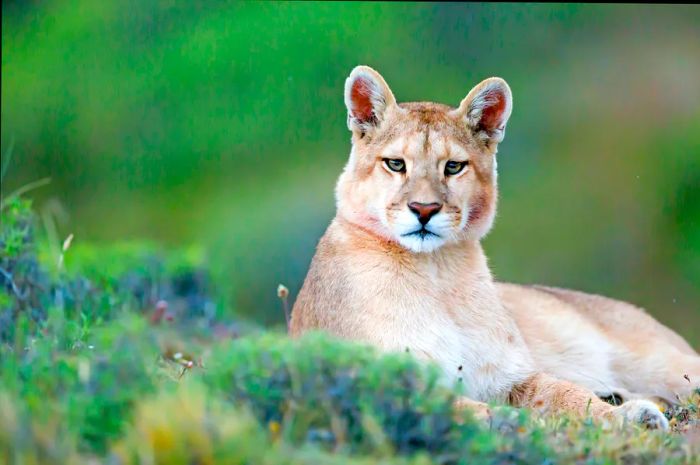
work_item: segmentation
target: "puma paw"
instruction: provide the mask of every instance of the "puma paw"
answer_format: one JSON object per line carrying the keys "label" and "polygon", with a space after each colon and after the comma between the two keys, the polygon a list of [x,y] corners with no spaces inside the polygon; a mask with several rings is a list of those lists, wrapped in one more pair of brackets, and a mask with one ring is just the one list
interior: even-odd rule
{"label": "puma paw", "polygon": [[469,410],[476,419],[482,421],[487,421],[491,420],[492,416],[491,410],[487,404],[480,402],[474,401],[470,399],[464,398],[458,398],[454,403],[455,410],[458,412],[465,410]]}
{"label": "puma paw", "polygon": [[657,405],[650,401],[641,399],[634,399],[626,402],[619,406],[614,408],[613,414],[621,424],[632,423],[640,425],[650,429],[669,430],[669,422],[660,410]]}

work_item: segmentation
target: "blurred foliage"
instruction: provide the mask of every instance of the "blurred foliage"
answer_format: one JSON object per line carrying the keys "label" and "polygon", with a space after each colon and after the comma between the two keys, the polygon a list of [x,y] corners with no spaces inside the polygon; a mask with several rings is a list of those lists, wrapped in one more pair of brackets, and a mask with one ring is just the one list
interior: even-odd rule
{"label": "blurred foliage", "polygon": [[134,426],[126,436],[125,440],[115,446],[113,456],[121,460],[117,463],[132,464],[152,463],[173,465],[197,463],[202,464],[297,464],[301,465],[330,464],[368,465],[377,463],[427,465],[431,462],[425,456],[408,459],[387,456],[379,461],[377,457],[352,457],[342,454],[333,454],[314,448],[293,448],[286,444],[271,440],[271,436],[248,412],[233,408],[227,402],[213,401],[206,397],[201,387],[194,385],[143,403],[138,409]]}
{"label": "blurred foliage", "polygon": [[[14,330],[0,339],[0,462],[23,464],[264,464],[404,464],[408,465],[553,463],[600,464],[618,463],[691,464],[700,457],[697,443],[690,434],[698,425],[700,393],[667,412],[675,432],[644,431],[634,427],[606,430],[589,419],[532,418],[527,411],[495,406],[492,420],[487,424],[452,406],[461,390],[438,383],[438,367],[420,364],[408,354],[380,355],[374,349],[312,333],[294,341],[278,332],[236,334],[220,330],[226,316],[215,314],[194,332],[191,327],[202,317],[196,312],[184,312],[165,319],[156,308],[144,311],[142,287],[118,276],[142,276],[145,246],[105,248],[114,263],[106,270],[92,254],[64,246],[65,269],[53,270],[55,261],[45,262],[31,252],[38,249],[30,227],[34,220],[27,202],[14,198],[3,212],[3,245],[0,256],[11,277],[16,276],[20,257],[48,287],[22,287],[21,292],[44,305],[39,313],[10,294]],[[72,279],[91,283],[92,302],[81,301],[80,312],[56,297]],[[161,263],[176,263],[180,266],[164,266],[158,282],[173,282],[191,257],[173,251]],[[10,283],[5,279],[2,292],[10,293]]]}
{"label": "blurred foliage", "polygon": [[242,340],[212,356],[209,366],[216,376],[206,376],[209,382],[228,397],[244,402],[265,425],[280,425],[280,436],[293,443],[310,442],[350,452],[372,452],[390,443],[399,454],[408,454],[420,451],[438,451],[446,457],[457,457],[459,451],[453,448],[461,442],[463,447],[474,440],[491,441],[481,437],[483,433],[473,422],[463,428],[461,441],[454,441],[455,427],[451,403],[455,396],[437,386],[437,370],[426,375],[410,357],[388,356],[378,360],[374,351],[330,340],[320,335],[306,337],[301,347],[290,350],[290,342],[276,334],[269,334],[260,339]]}
{"label": "blurred foliage", "polygon": [[[388,463],[452,464],[579,463],[691,463],[697,456],[696,445],[681,436],[629,428],[625,431],[605,431],[588,421],[561,418],[545,421],[531,419],[526,413],[507,408],[498,410],[491,426],[482,425],[463,412],[455,412],[450,406],[455,393],[434,384],[434,375],[420,367],[407,356],[379,357],[368,349],[314,335],[293,342],[280,334],[215,341],[210,348],[185,340],[190,349],[205,354],[204,360],[185,372],[156,342],[165,336],[162,328],[150,326],[141,318],[122,318],[94,330],[86,345],[65,349],[41,335],[23,353],[12,353],[3,345],[0,372],[3,388],[0,398],[0,456],[12,456],[24,463],[83,463],[89,456],[93,463],[275,463],[373,463],[371,459]],[[242,374],[223,362],[230,358]],[[692,413],[691,422],[697,422],[697,413]]]}
{"label": "blurred foliage", "polygon": [[0,214],[0,341],[12,340],[16,331],[36,332],[52,322],[51,311],[59,322],[65,317],[71,328],[69,335],[84,333],[91,324],[113,319],[123,312],[163,313],[156,318],[166,318],[186,325],[190,330],[212,325],[218,310],[212,296],[210,280],[195,252],[188,250],[167,255],[154,246],[134,243],[97,246],[83,245],[71,248],[69,239],[62,246],[42,247],[36,237],[37,219],[32,211],[30,202],[16,196],[8,198]]}
{"label": "blurred foliage", "polygon": [[333,186],[350,148],[342,96],[343,81],[353,66],[367,63],[382,72],[400,101],[431,100],[455,104],[481,79],[495,74],[506,78],[514,91],[515,109],[499,156],[501,200],[499,217],[486,245],[497,278],[564,286],[610,295],[642,305],[697,344],[700,327],[700,92],[697,82],[700,71],[700,8],[696,5],[485,4],[202,2],[52,0],[44,2],[2,2],[2,150],[14,145],[14,156],[3,183],[3,193],[48,175],[53,183],[32,193],[44,217],[55,217],[57,236],[74,233],[78,241],[148,239],[160,242],[203,245],[227,306],[264,323],[282,322],[274,303],[276,283],[283,282],[296,294],[319,236],[333,215]]}

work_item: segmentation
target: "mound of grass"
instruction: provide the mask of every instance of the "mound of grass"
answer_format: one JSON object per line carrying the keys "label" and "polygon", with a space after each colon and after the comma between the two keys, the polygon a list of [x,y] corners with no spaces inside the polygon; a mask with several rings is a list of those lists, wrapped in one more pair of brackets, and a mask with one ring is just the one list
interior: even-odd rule
{"label": "mound of grass", "polygon": [[31,210],[31,203],[18,197],[8,199],[0,215],[0,341],[13,340],[16,328],[26,327],[32,332],[39,330],[45,323],[52,309],[65,315],[66,323],[80,331],[125,313],[146,313],[157,319],[167,319],[188,327],[210,327],[217,319],[221,306],[214,300],[210,282],[203,266],[202,254],[197,250],[186,250],[168,254],[151,245],[136,243],[113,244],[100,246],[81,244],[71,245],[72,236],[60,246],[47,247],[36,239],[36,219]]}
{"label": "mound of grass", "polygon": [[184,251],[170,256],[146,246],[64,247],[62,259],[45,254],[37,244],[30,204],[15,198],[2,210],[0,301],[0,456],[1,463],[46,464],[267,464],[366,463],[407,464],[612,463],[685,464],[699,461],[692,431],[697,431],[699,394],[667,413],[677,431],[670,433],[646,431],[634,427],[607,431],[590,421],[559,417],[545,420],[531,417],[527,411],[498,407],[492,422],[487,425],[452,407],[458,391],[439,384],[437,368],[418,364],[409,354],[381,355],[370,348],[312,333],[296,341],[278,332],[231,330],[231,323],[214,303],[202,257]]}

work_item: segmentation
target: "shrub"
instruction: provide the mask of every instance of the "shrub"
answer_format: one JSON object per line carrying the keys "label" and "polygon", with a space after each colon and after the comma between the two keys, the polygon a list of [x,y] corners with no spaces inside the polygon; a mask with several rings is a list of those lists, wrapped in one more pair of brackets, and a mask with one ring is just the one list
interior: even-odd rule
{"label": "shrub", "polygon": [[256,417],[291,444],[310,443],[332,450],[356,454],[393,453],[409,455],[419,452],[431,453],[437,463],[457,463],[460,458],[469,457],[472,462],[504,453],[516,460],[541,461],[547,452],[544,443],[528,439],[525,446],[520,429],[526,417],[506,409],[499,421],[509,423],[508,434],[493,435],[467,414],[459,421],[455,421],[456,412],[453,407],[456,392],[439,384],[437,368],[420,366],[409,354],[379,356],[373,349],[315,334],[293,341],[278,334],[268,334],[254,338],[244,338],[216,349],[211,358],[204,379],[215,392],[222,393],[231,401],[249,407]]}
{"label": "shrub", "polygon": [[[173,392],[161,394],[140,404],[137,410],[133,424],[122,440],[112,450],[111,457],[115,462],[123,464],[135,464],[149,463],[161,465],[216,464],[232,465],[257,464],[291,464],[305,465],[328,464],[368,465],[378,463],[378,459],[370,457],[354,457],[337,453],[332,454],[310,447],[294,448],[284,442],[272,439],[250,413],[243,409],[236,408],[212,395],[200,383],[187,383]],[[431,463],[426,456],[419,456],[412,459],[404,459],[387,457],[380,460],[387,465],[421,465]]]}
{"label": "shrub", "polygon": [[[262,332],[238,338],[220,312],[211,311],[212,299],[203,266],[193,254],[179,252],[174,258],[140,245],[69,248],[64,268],[43,255],[36,243],[33,217],[28,203],[16,198],[3,204],[0,234],[1,269],[0,330],[0,458],[4,463],[47,464],[215,463],[236,464],[456,464],[574,463],[587,465],[616,463],[683,464],[698,462],[694,444],[679,435],[633,429],[606,431],[589,421],[560,417],[534,420],[523,410],[501,407],[488,425],[452,408],[459,391],[440,384],[437,368],[417,363],[409,354],[381,355],[371,348],[313,333],[294,341],[280,333]],[[677,432],[697,427],[699,394],[667,412]],[[165,298],[171,303],[166,310],[158,300]]]}
{"label": "shrub", "polygon": [[93,324],[109,320],[123,313],[140,312],[153,313],[159,302],[167,302],[167,318],[188,327],[207,327],[213,324],[217,315],[217,306],[213,298],[210,281],[202,266],[201,254],[196,250],[188,250],[165,254],[156,247],[138,243],[128,243],[105,246],[76,245],[70,248],[70,240],[65,243],[60,256],[52,256],[48,249],[39,247],[36,236],[36,219],[31,210],[31,202],[15,197],[8,200],[0,215],[0,343],[15,339],[14,334],[15,328],[22,327],[32,333],[41,328],[52,309],[65,315],[65,323],[85,330]]}

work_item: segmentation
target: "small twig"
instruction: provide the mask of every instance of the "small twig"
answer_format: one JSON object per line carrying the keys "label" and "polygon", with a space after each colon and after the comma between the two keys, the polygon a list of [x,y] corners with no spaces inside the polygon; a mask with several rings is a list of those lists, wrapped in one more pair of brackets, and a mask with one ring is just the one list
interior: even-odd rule
{"label": "small twig", "polygon": [[278,297],[282,302],[287,328],[288,332],[290,328],[290,314],[288,301],[289,291],[283,284],[279,284],[277,289],[277,293]]}
{"label": "small twig", "polygon": [[59,271],[63,271],[64,265],[64,260],[65,254],[69,248],[72,242],[74,237],[73,233],[71,233],[64,241],[61,250],[58,261],[58,267]]}

